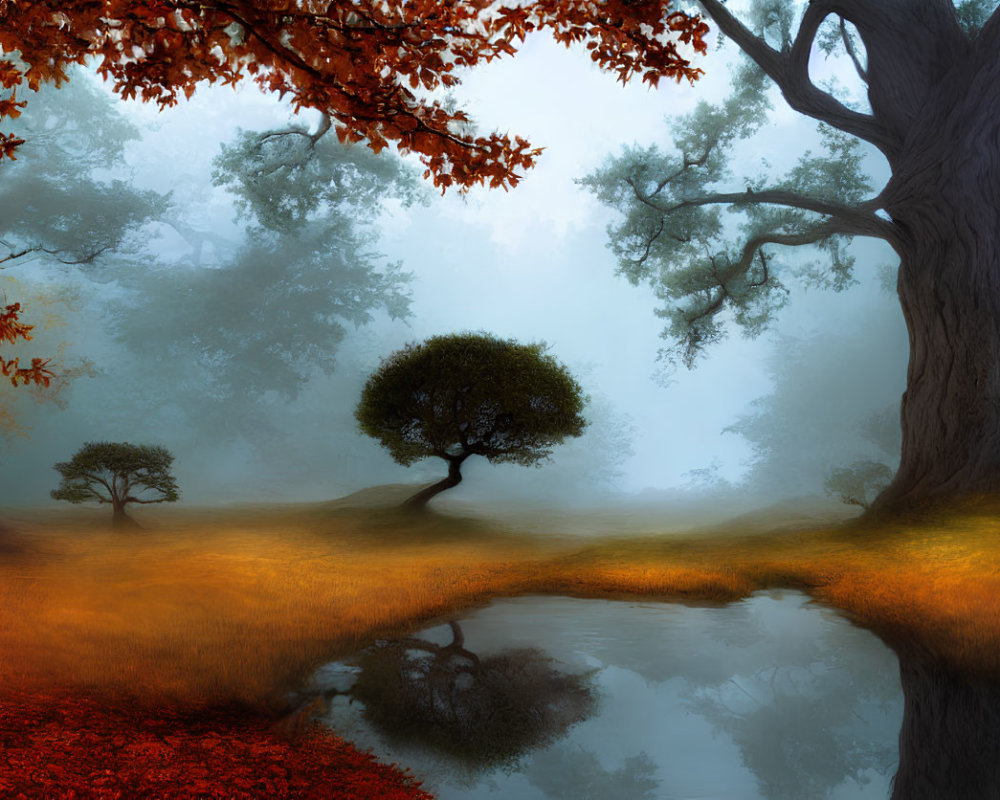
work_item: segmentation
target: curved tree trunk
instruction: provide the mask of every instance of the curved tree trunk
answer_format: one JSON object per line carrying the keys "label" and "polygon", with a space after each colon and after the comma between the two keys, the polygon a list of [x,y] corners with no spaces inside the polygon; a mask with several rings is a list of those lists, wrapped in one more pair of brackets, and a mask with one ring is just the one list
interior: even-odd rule
{"label": "curved tree trunk", "polygon": [[404,508],[415,509],[423,509],[429,500],[438,494],[459,484],[462,480],[460,469],[461,464],[469,454],[459,456],[447,458],[449,466],[448,476],[440,481],[421,490],[409,498],[402,504]]}
{"label": "curved tree trunk", "polygon": [[897,199],[886,207],[904,235],[897,288],[911,342],[907,386],[901,405],[902,449],[898,475],[871,507],[877,512],[974,493],[990,493],[1000,490],[1000,114],[1000,60],[990,48],[981,48],[943,78],[911,130],[887,191]]}

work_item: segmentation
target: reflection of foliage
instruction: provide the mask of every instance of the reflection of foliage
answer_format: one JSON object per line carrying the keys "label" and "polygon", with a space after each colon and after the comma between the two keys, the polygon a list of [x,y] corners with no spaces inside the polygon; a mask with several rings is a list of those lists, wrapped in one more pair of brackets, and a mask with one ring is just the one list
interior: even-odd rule
{"label": "reflection of foliage", "polygon": [[895,751],[876,730],[869,737],[863,734],[869,726],[865,709],[878,709],[893,689],[895,676],[889,673],[884,684],[860,686],[847,664],[837,664],[833,653],[817,654],[828,668],[815,664],[766,669],[748,677],[736,676],[714,690],[703,688],[694,692],[696,712],[730,735],[740,749],[745,766],[754,773],[762,794],[770,800],[800,800],[804,798],[822,799],[847,778],[862,786],[870,781],[870,771],[887,772],[895,762]]}
{"label": "reflection of foliage", "polygon": [[565,734],[568,728],[592,714],[597,699],[585,676],[563,674],[537,649],[510,649],[482,659],[464,647],[464,638],[457,623],[450,622],[454,640],[446,647],[415,638],[382,642],[364,651],[356,661],[361,670],[349,694],[365,704],[364,717],[387,737],[401,743],[417,743],[456,758],[475,769],[513,764],[525,752],[548,744]]}
{"label": "reflection of foliage", "polygon": [[529,781],[543,791],[550,800],[577,800],[582,797],[592,800],[655,800],[661,796],[657,792],[660,782],[655,777],[656,765],[645,752],[626,759],[622,767],[612,772],[603,768],[594,753],[562,750],[539,753],[533,759],[528,774]]}

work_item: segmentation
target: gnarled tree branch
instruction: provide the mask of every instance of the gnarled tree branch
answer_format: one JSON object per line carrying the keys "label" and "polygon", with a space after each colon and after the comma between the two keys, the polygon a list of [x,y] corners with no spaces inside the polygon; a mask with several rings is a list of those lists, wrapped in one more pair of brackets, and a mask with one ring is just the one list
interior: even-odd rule
{"label": "gnarled tree branch", "polygon": [[668,206],[653,201],[638,188],[632,179],[626,179],[637,200],[667,216],[684,208],[715,204],[726,204],[740,206],[760,204],[778,205],[822,214],[836,221],[837,233],[866,236],[883,239],[892,244],[899,244],[899,235],[893,223],[875,216],[874,211],[882,206],[878,198],[856,206],[816,198],[785,190],[767,190],[730,193],[714,193],[682,201]]}
{"label": "gnarled tree branch", "polygon": [[700,0],[701,5],[722,32],[736,43],[778,86],[791,108],[873,144],[891,160],[901,147],[898,137],[879,123],[875,117],[853,111],[813,84],[808,74],[808,58],[819,25],[835,9],[832,0],[814,0],[807,7],[790,52],[786,55],[769,46],[763,39],[755,35],[732,14],[720,0]]}

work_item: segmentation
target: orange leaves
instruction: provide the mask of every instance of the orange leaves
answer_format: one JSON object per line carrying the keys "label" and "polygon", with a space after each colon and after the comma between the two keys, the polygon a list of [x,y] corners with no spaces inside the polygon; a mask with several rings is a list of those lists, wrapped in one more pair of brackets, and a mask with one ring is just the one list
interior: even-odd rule
{"label": "orange leaves", "polygon": [[16,387],[20,384],[26,385],[32,383],[48,387],[54,374],[45,367],[50,361],[37,358],[33,358],[30,367],[19,367],[19,358],[8,361],[0,358],[0,373],[10,379],[12,385]]}
{"label": "orange leaves", "polygon": [[[39,385],[49,386],[54,373],[47,369],[48,361],[33,357],[30,367],[20,367],[19,357],[8,361],[0,357],[0,374],[10,379],[13,386],[32,383]],[[19,340],[30,340],[33,327],[19,321],[20,303],[14,303],[6,306],[0,314],[0,342],[15,343]]]}
{"label": "orange leaves", "polygon": [[[15,65],[8,61],[0,60],[0,85],[5,89],[15,89],[22,80],[22,75]],[[25,103],[16,99],[16,90],[9,97],[0,99],[0,119],[7,118],[16,118],[21,114],[20,109],[24,107]],[[19,145],[24,143],[24,139],[8,134],[0,133],[0,162],[5,158],[15,160],[14,152]]]}
{"label": "orange leaves", "polygon": [[29,333],[34,327],[20,322],[19,317],[21,307],[20,303],[14,303],[6,306],[3,312],[0,312],[0,342],[5,341],[12,344],[19,339],[31,340]]}
{"label": "orange leaves", "polygon": [[676,41],[690,45],[703,55],[708,49],[704,39],[709,27],[697,17],[680,12],[668,13],[670,0],[637,3],[626,0],[610,0],[600,3],[581,1],[542,0],[531,5],[540,16],[538,27],[550,27],[556,40],[568,44],[585,41],[592,59],[604,69],[614,72],[623,84],[639,73],[650,86],[656,86],[660,77],[685,78],[692,82],[702,73],[678,52],[674,38],[667,36],[668,32],[676,34]]}
{"label": "orange leaves", "polygon": [[[99,71],[120,95],[169,106],[191,95],[200,81],[234,84],[247,74],[267,90],[291,96],[294,107],[316,108],[336,121],[335,131],[342,141],[365,139],[376,153],[391,142],[419,154],[435,186],[465,189],[477,184],[506,188],[517,184],[520,170],[531,168],[540,150],[497,133],[485,138],[453,132],[460,113],[444,111],[435,101],[416,97],[410,90],[432,91],[459,82],[453,70],[513,54],[527,33],[547,27],[563,43],[586,42],[594,61],[624,82],[636,75],[654,87],[661,76],[694,81],[701,72],[678,53],[676,42],[704,53],[707,27],[697,16],[669,11],[669,0],[535,0],[516,7],[496,6],[485,0],[354,0],[350,3],[232,0],[223,3],[206,0],[103,0],[40,1],[29,3],[0,3],[0,50],[9,53],[17,49],[28,68],[23,75],[9,62],[0,62],[0,83],[6,87],[65,78],[65,65],[100,55]],[[20,141],[7,136],[0,143],[0,159],[10,156]],[[0,106],[0,116],[13,116],[21,104]]]}
{"label": "orange leaves", "polygon": [[13,160],[17,160],[13,153],[17,147],[24,143],[24,140],[18,137],[0,133],[0,160],[7,158]]}

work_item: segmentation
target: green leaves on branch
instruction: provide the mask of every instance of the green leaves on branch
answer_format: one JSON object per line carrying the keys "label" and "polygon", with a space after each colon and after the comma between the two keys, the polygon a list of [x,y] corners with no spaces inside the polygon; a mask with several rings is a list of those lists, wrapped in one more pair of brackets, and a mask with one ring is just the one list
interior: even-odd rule
{"label": "green leaves on branch", "polygon": [[[610,248],[618,260],[618,272],[634,284],[648,283],[664,305],[656,312],[665,320],[664,337],[673,343],[660,354],[669,361],[692,366],[705,347],[723,338],[731,321],[749,338],[760,334],[787,301],[787,277],[795,277],[810,285],[841,290],[852,284],[853,259],[843,250],[854,234],[879,235],[873,205],[862,200],[872,187],[862,168],[864,153],[857,139],[823,124],[818,129],[823,150],[818,156],[808,151],[786,175],[776,179],[763,175],[735,180],[730,166],[736,141],[753,136],[766,121],[768,80],[762,70],[749,61],[735,72],[732,95],[718,106],[703,102],[672,126],[673,144],[668,153],[656,146],[628,148],[579,182],[623,216],[609,227]],[[786,46],[790,22],[776,3],[755,3],[756,26],[779,37],[775,47]],[[822,265],[810,264],[792,269],[780,260],[781,247],[813,245],[826,255]],[[725,223],[721,214],[722,207],[741,216],[737,225]]]}

